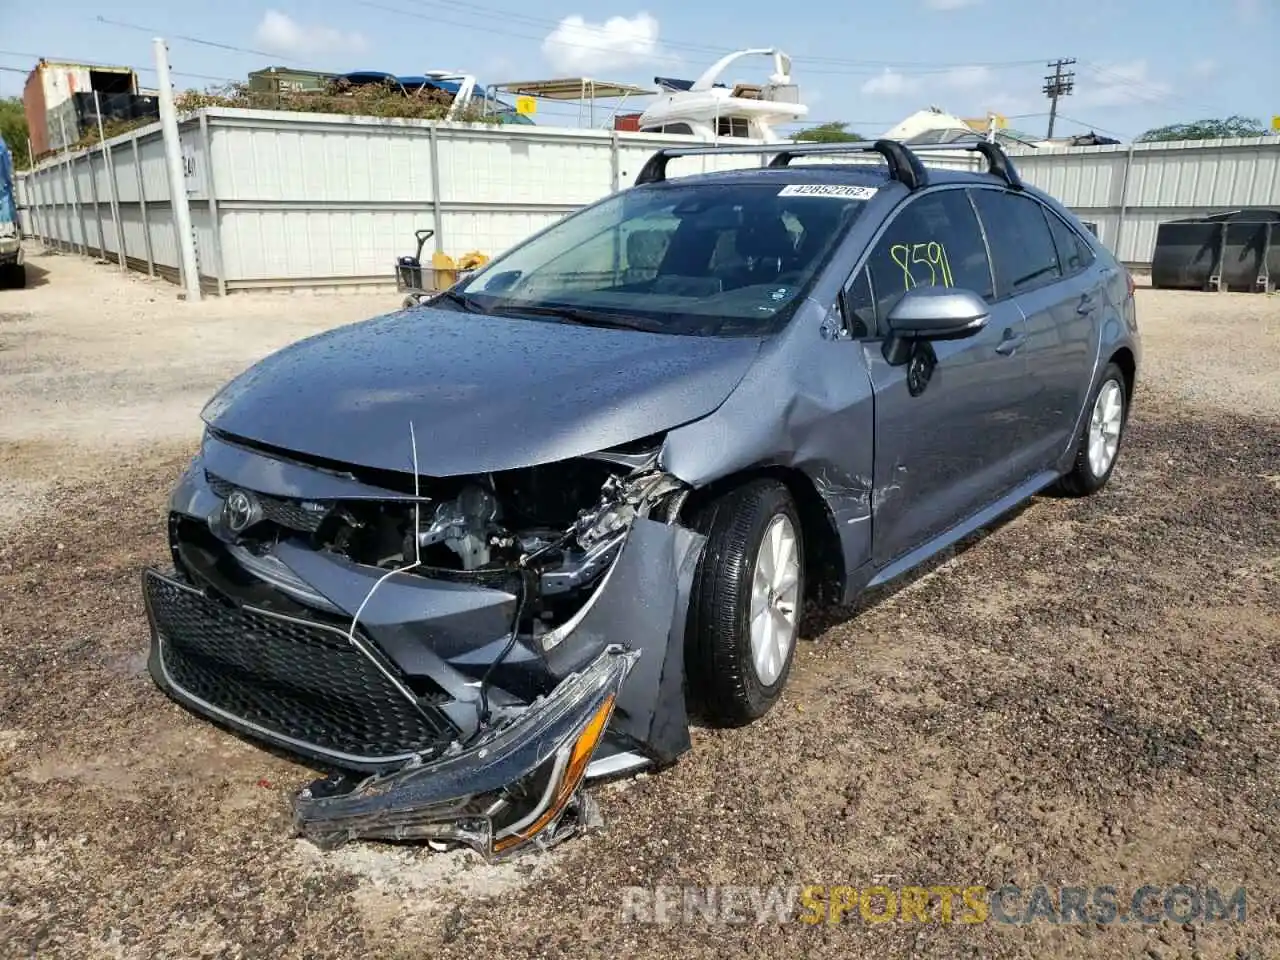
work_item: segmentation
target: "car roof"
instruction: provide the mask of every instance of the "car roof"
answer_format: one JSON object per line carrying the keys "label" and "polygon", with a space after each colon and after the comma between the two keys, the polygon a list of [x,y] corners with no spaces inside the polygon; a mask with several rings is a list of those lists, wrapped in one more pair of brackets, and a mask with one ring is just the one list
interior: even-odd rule
{"label": "car roof", "polygon": [[[832,184],[883,187],[896,181],[890,179],[888,165],[871,163],[836,163],[806,164],[802,163],[779,168],[759,167],[685,175],[678,174],[672,179],[644,185],[651,187],[707,185],[727,185],[758,182],[776,184]],[[1000,177],[986,172],[927,167],[929,185],[956,183],[1006,185]]]}

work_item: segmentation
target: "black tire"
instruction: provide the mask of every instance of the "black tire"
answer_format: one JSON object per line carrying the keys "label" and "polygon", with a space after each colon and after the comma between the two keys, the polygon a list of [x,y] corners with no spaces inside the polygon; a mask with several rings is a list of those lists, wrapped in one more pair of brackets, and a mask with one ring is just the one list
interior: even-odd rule
{"label": "black tire", "polygon": [[[1129,397],[1124,374],[1115,363],[1109,363],[1089,398],[1085,416],[1077,441],[1075,456],[1071,470],[1058,481],[1058,490],[1066,496],[1081,497],[1093,494],[1106,485],[1119,458],[1129,414]],[[1119,388],[1122,405],[1121,419],[1116,451],[1106,469],[1100,474],[1096,473],[1089,460],[1089,435],[1093,412],[1099,396],[1108,383],[1115,383]]]}
{"label": "black tire", "polygon": [[24,264],[11,264],[0,267],[0,289],[23,289],[26,285],[26,270]]}
{"label": "black tire", "polygon": [[752,481],[717,498],[696,513],[692,526],[709,538],[693,585],[686,645],[686,666],[691,694],[713,724],[739,726],[763,716],[778,699],[789,675],[796,645],[794,634],[776,679],[766,685],[757,671],[752,654],[750,634],[751,589],[760,544],[775,517],[785,516],[794,531],[799,570],[794,621],[798,624],[804,608],[804,553],[803,532],[795,504],[785,485],[770,479]]}

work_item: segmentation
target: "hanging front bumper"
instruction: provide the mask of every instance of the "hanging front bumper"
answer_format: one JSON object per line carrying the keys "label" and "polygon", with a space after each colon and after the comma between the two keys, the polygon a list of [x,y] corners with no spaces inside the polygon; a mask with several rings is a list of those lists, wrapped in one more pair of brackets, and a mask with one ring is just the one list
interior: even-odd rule
{"label": "hanging front bumper", "polygon": [[321,780],[301,792],[294,800],[294,823],[298,832],[326,849],[353,838],[426,839],[467,844],[493,860],[508,856],[532,841],[545,847],[569,835],[587,817],[579,790],[590,762],[606,731],[624,681],[640,654],[611,644],[587,668],[563,681],[549,696],[537,700],[513,721],[471,745],[427,762],[414,762],[394,772],[371,777],[347,790],[334,790],[334,781]]}

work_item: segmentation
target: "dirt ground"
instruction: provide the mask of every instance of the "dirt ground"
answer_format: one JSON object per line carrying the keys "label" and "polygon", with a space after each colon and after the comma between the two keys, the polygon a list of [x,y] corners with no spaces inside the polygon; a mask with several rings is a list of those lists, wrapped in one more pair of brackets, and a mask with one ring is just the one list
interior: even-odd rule
{"label": "dirt ground", "polygon": [[[31,289],[0,295],[0,956],[85,958],[244,957],[865,956],[1247,958],[1280,957],[1280,794],[1276,736],[1280,719],[1280,298],[1139,291],[1146,366],[1119,468],[1105,493],[1082,502],[1043,498],[904,585],[859,604],[812,615],[784,701],[762,721],[741,730],[694,729],[694,749],[667,772],[595,788],[605,828],[500,867],[408,846],[354,844],[324,855],[289,834],[286,798],[312,774],[212,727],[169,702],[147,678],[139,567],[163,560],[165,494],[198,441],[198,409],[218,385],[259,356],[307,333],[395,308],[396,295],[238,296],[186,306],[170,287],[80,259],[34,252]],[[844,923],[623,922],[623,887],[1000,884],[1115,885],[1123,901],[1142,884],[1246,888],[1247,920],[1179,925],[864,923],[856,909]]]}

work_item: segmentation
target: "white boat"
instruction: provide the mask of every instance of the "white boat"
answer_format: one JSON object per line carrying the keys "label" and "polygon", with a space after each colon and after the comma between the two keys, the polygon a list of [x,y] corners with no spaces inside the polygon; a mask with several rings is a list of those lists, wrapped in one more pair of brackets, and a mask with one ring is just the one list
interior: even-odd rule
{"label": "white boat", "polygon": [[[641,113],[637,124],[639,132],[688,135],[702,142],[714,142],[727,138],[756,140],[764,142],[787,142],[774,131],[776,126],[799,122],[809,113],[808,106],[800,102],[799,87],[792,81],[790,56],[774,48],[757,48],[738,51],[723,57],[692,82],[655,78],[663,93]],[[732,63],[747,56],[771,56],[775,68],[765,84],[758,85],[735,82],[732,88],[718,80]]]}

